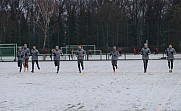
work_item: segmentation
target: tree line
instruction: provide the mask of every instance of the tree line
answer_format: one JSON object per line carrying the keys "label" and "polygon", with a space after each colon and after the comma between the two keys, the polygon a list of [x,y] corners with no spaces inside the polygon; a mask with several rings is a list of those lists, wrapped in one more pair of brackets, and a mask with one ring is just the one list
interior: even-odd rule
{"label": "tree line", "polygon": [[115,45],[119,47],[130,48],[136,48],[141,47],[144,42],[148,41],[150,47],[165,48],[168,44],[172,44],[176,49],[181,51],[181,0],[0,0],[0,44],[11,43],[16,43],[20,46],[26,43],[30,46],[35,45],[39,48],[44,49],[50,49],[56,45],[63,46],[74,44],[72,45],[92,45],[96,45],[99,49],[106,50],[110,47]]}

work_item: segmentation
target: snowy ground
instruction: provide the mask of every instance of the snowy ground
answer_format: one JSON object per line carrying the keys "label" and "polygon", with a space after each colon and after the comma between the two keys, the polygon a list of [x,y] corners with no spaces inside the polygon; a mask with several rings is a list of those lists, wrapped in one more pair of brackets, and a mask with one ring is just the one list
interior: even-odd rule
{"label": "snowy ground", "polygon": [[41,70],[36,69],[34,74],[27,72],[23,72],[19,74],[15,62],[7,63],[9,62],[0,62],[0,111],[181,111],[181,60],[175,60],[175,68],[173,73],[168,73],[167,62],[166,60],[155,60],[149,61],[149,67],[147,75],[143,73],[142,65],[143,65],[141,60],[134,60],[132,61],[118,61],[118,69],[116,73],[113,73],[111,66],[110,61],[85,61],[85,69],[82,74],[78,73],[76,61],[67,61],[61,62],[62,65],[59,74],[55,74],[55,67],[53,66],[53,62],[40,62]]}
{"label": "snowy ground", "polygon": [[[141,59],[141,55],[139,54],[135,55],[131,54],[126,54],[126,56],[123,52],[122,56],[119,57],[120,60],[129,59]],[[106,58],[109,59],[111,59],[111,55],[110,57],[108,53],[108,56],[104,55],[95,55],[89,56],[89,60],[106,60]],[[150,57],[150,59],[159,59],[163,57],[163,54],[158,54],[154,55],[156,54],[151,54]],[[0,57],[0,62],[1,60],[6,61],[12,61],[16,58],[12,56],[10,57]],[[61,56],[61,60],[70,60],[72,59],[68,56],[70,55],[63,55],[65,56]],[[176,55],[175,56],[176,59],[181,59],[181,54],[178,54]],[[50,56],[46,56],[45,60],[51,60]],[[39,56],[39,60],[43,60],[44,56]],[[75,57],[74,55],[73,60],[76,60],[76,56]],[[30,59],[31,61],[31,56]],[[85,58],[87,59],[86,56]]]}

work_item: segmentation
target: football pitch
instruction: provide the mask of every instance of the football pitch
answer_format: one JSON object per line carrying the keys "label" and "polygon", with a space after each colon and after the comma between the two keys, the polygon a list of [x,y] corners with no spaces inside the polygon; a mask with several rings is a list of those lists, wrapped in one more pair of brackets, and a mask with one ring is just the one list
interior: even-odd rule
{"label": "football pitch", "polygon": [[175,60],[173,73],[168,73],[167,60],[149,60],[148,73],[143,73],[143,64],[141,60],[134,60],[126,61],[118,61],[118,70],[114,73],[112,69],[110,61],[85,61],[85,70],[81,73],[78,72],[77,65],[77,61],[61,61],[61,66],[60,71],[57,75],[53,62],[39,62],[41,70],[38,70],[35,66],[35,73],[31,73],[31,62],[29,63],[30,67],[29,72],[24,72],[18,73],[17,62],[0,62],[0,111],[181,111],[181,60]]}

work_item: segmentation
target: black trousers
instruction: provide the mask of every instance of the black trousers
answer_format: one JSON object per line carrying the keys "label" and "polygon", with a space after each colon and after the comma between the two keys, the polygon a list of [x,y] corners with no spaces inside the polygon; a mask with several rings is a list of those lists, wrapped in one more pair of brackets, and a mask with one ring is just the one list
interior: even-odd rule
{"label": "black trousers", "polygon": [[112,60],[112,66],[117,66],[117,60]]}
{"label": "black trousers", "polygon": [[57,74],[59,72],[60,62],[60,60],[54,60],[54,64],[56,68],[57,65]]}
{"label": "black trousers", "polygon": [[78,59],[78,68],[80,72],[81,70],[81,65],[82,67],[82,71],[84,68],[83,63],[83,59]]}
{"label": "black trousers", "polygon": [[115,66],[117,70],[117,60],[112,60],[111,63],[112,61],[113,70],[115,70]]}
{"label": "black trousers", "polygon": [[173,69],[173,59],[168,59],[168,65],[169,69]]}
{"label": "black trousers", "polygon": [[34,71],[34,64],[36,63],[38,69],[40,69],[38,62],[38,60],[32,60],[32,71]]}
{"label": "black trousers", "polygon": [[22,66],[23,60],[18,60],[18,66],[20,69],[20,73],[22,69]]}
{"label": "black trousers", "polygon": [[144,67],[144,71],[146,71],[148,66],[148,59],[143,59]]}

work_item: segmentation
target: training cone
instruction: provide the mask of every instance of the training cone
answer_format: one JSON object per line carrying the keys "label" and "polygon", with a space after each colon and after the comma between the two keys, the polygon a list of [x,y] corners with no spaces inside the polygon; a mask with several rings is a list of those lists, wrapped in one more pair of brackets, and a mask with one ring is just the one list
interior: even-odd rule
{"label": "training cone", "polygon": [[86,76],[86,74],[82,74],[82,76]]}

